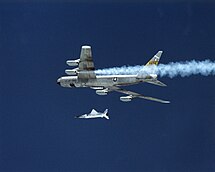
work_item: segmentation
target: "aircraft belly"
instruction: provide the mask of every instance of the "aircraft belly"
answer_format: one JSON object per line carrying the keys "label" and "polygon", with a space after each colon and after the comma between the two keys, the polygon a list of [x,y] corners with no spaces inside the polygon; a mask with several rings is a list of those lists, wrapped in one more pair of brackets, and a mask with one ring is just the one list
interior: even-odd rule
{"label": "aircraft belly", "polygon": [[104,116],[100,115],[89,115],[85,118],[102,118]]}
{"label": "aircraft belly", "polygon": [[136,78],[132,77],[134,78],[120,78],[114,77],[112,78],[101,78],[93,79],[89,79],[87,83],[86,81],[86,86],[99,86],[108,87],[116,85],[127,85],[134,84],[138,82]]}

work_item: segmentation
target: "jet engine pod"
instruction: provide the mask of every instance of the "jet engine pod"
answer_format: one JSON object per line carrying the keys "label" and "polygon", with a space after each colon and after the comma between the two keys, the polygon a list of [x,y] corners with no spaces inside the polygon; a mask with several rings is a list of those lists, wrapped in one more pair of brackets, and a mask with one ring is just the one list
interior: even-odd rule
{"label": "jet engine pod", "polygon": [[76,75],[77,73],[78,68],[74,68],[76,69],[66,69],[65,72],[67,75]]}
{"label": "jet engine pod", "polygon": [[98,90],[103,90],[105,88],[103,87],[97,87],[94,86],[90,87],[91,89]]}
{"label": "jet engine pod", "polygon": [[107,95],[108,93],[109,92],[105,89],[101,90],[96,90],[96,94],[101,95]]}
{"label": "jet engine pod", "polygon": [[132,96],[123,96],[119,98],[121,99],[120,100],[124,102],[130,102],[132,100]]}
{"label": "jet engine pod", "polygon": [[75,59],[77,60],[68,60],[66,61],[67,65],[71,66],[75,66],[79,65],[80,59]]}

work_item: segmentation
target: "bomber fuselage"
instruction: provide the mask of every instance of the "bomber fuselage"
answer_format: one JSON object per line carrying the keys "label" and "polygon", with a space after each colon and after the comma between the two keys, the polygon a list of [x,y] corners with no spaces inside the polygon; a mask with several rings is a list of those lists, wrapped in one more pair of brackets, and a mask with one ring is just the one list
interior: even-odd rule
{"label": "bomber fuselage", "polygon": [[[96,78],[82,79],[81,79],[76,76],[66,76],[62,77],[57,80],[57,83],[63,87],[70,87],[68,88],[75,87],[104,87],[119,86],[123,86],[136,84],[140,82],[144,82],[144,79],[146,79],[146,78],[138,78],[137,75],[97,75]],[[155,77],[153,75],[152,76],[148,76],[147,75],[147,79],[151,78]]]}

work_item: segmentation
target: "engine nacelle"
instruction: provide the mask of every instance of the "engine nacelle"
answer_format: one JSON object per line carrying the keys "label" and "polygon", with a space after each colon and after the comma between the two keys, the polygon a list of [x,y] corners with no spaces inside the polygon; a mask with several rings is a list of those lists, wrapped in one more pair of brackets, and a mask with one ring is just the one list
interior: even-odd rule
{"label": "engine nacelle", "polygon": [[103,90],[105,88],[103,87],[96,87],[92,86],[94,87],[90,87],[91,89],[98,90]]}
{"label": "engine nacelle", "polygon": [[81,59],[77,59],[75,60],[68,60],[66,61],[67,65],[72,66],[77,66],[79,64],[80,60]]}
{"label": "engine nacelle", "polygon": [[108,93],[108,91],[103,89],[104,90],[96,90],[96,94],[101,95],[107,95]]}
{"label": "engine nacelle", "polygon": [[74,68],[76,69],[66,69],[65,72],[67,75],[76,75],[77,73],[78,68]]}
{"label": "engine nacelle", "polygon": [[119,98],[121,99],[120,100],[124,102],[130,102],[132,100],[132,96],[123,96]]}

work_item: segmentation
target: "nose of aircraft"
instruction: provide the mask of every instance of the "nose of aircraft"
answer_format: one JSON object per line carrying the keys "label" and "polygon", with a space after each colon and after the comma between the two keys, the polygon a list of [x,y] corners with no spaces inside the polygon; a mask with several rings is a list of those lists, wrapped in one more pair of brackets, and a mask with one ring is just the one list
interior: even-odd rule
{"label": "nose of aircraft", "polygon": [[60,85],[61,78],[60,77],[57,81],[57,84]]}

